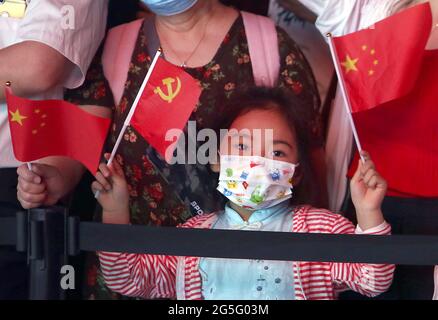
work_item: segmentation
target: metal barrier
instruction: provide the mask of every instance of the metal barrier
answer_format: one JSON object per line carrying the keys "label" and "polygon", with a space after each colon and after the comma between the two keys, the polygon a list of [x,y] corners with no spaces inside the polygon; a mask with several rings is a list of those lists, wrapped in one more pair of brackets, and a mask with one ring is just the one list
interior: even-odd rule
{"label": "metal barrier", "polygon": [[66,208],[52,207],[19,212],[15,218],[0,218],[0,245],[15,245],[18,251],[27,253],[30,270],[30,299],[65,299],[65,293],[60,287],[61,267],[68,263],[68,256],[75,256],[81,251],[104,251],[208,257],[273,260],[290,261],[316,261],[366,263],[384,263],[414,265],[438,265],[438,236],[423,236],[399,235],[385,236],[314,234],[279,232],[216,230],[137,226],[127,225],[114,225],[86,222],[80,222],[76,217],[68,217]]}
{"label": "metal barrier", "polygon": [[30,272],[29,287],[29,298],[32,300],[61,300],[65,299],[65,291],[61,290],[60,283],[61,276],[60,271],[62,266],[67,264],[68,260],[67,243],[67,209],[60,207],[52,207],[48,208],[34,209],[27,212],[18,212],[15,218],[6,218],[0,219],[0,245],[15,245],[18,252],[26,252]]}

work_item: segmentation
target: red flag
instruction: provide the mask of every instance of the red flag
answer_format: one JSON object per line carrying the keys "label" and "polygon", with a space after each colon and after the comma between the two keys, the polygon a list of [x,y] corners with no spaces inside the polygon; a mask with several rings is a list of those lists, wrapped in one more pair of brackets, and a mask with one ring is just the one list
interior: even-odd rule
{"label": "red flag", "polygon": [[79,161],[93,173],[97,172],[100,157],[111,120],[92,115],[77,106],[61,100],[55,100],[35,101],[22,98],[13,95],[10,88],[6,88],[6,96],[8,108],[10,130],[12,139],[14,154],[18,161],[29,162],[49,156],[66,156]]}
{"label": "red flag", "polygon": [[194,79],[181,68],[175,66],[159,57],[146,87],[143,92],[136,110],[130,123],[160,155],[168,161],[169,156],[174,151],[165,153],[168,148],[175,141],[166,141],[165,137],[167,132],[172,129],[178,129],[182,130],[185,126],[199,99],[201,93],[201,89],[197,81]]}
{"label": "red flag", "polygon": [[375,24],[373,28],[359,31],[342,37],[332,38],[342,72],[346,88],[351,104],[351,112],[357,112],[367,110],[392,100],[397,99],[409,93],[412,89],[418,77],[418,73],[421,67],[425,50],[432,28],[432,15],[429,2],[408,9]]}
{"label": "red flag", "polygon": [[[377,169],[388,182],[390,195],[401,196],[438,197],[438,92],[436,84],[438,77],[438,50],[426,52],[422,66],[419,70],[419,77],[411,93],[403,98],[389,102],[366,112],[357,113],[353,115],[364,150],[369,151],[376,165]],[[349,173],[350,178],[357,167],[358,156],[357,154]]]}

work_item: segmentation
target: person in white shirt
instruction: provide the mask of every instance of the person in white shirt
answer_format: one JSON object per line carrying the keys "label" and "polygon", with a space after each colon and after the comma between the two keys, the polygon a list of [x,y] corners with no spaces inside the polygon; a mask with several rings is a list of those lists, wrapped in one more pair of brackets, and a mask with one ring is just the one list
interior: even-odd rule
{"label": "person in white shirt", "polygon": [[[14,94],[32,99],[62,99],[64,88],[75,88],[83,83],[88,68],[105,34],[108,0],[83,0],[79,1],[63,0],[22,0],[13,2],[7,1],[0,4],[0,62],[0,138],[0,216],[13,215],[21,207],[17,199],[17,167],[23,165],[14,158],[8,124],[8,116],[4,94],[4,83],[11,81]],[[0,299],[23,299],[27,298],[26,265],[25,258],[9,249],[0,247]],[[60,193],[66,193],[74,188],[83,171],[82,165],[72,160],[56,157],[42,159],[40,165],[35,164],[35,169],[44,172],[43,179],[50,179],[64,172],[69,174],[62,178],[70,182],[57,190]],[[90,107],[89,112],[109,117],[109,111]],[[21,12],[12,8],[24,8]]]}
{"label": "person in white shirt", "polygon": [[314,24],[316,17],[313,13],[308,10],[302,10],[306,7],[296,5],[291,7],[287,1],[271,0],[269,7],[268,16],[275,21],[278,26],[285,30],[300,47],[308,60],[314,73],[323,107],[334,75],[334,66],[333,66],[329,48],[324,38],[317,29]]}
{"label": "person in white shirt", "polygon": [[[438,0],[333,0],[279,0],[290,5],[303,5],[317,16],[315,25],[324,36],[329,32],[336,36],[340,36],[360,30],[371,26],[378,21],[388,17],[408,7],[419,3],[430,2],[434,16],[434,24],[438,26]],[[353,142],[352,131],[346,114],[346,110],[339,89],[332,108],[326,147],[329,199],[330,209],[336,211],[340,209],[345,199],[348,185],[346,174],[351,158]],[[438,208],[438,199],[411,199],[387,198],[383,205],[385,217],[392,225],[394,233],[405,233],[438,234],[438,219],[436,215]],[[431,299],[433,293],[432,267],[397,267],[394,284],[390,292],[382,297],[398,299]],[[438,49],[438,31],[434,31],[428,45],[428,49]],[[392,212],[397,212],[397,215],[389,216]]]}

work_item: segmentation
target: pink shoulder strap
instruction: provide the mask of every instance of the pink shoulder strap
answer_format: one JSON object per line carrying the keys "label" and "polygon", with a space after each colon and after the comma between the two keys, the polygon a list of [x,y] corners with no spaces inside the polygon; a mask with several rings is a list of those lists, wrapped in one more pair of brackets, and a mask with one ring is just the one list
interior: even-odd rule
{"label": "pink shoulder strap", "polygon": [[277,33],[275,25],[273,21],[266,17],[257,15],[242,11],[242,15],[246,32],[255,82],[256,86],[261,86],[274,87],[277,83],[279,77],[280,65],[280,57],[279,53]]}
{"label": "pink shoulder strap", "polygon": [[[242,15],[247,36],[253,71],[255,82],[257,86],[265,86],[272,87],[276,85],[279,76],[280,62],[277,35],[275,25],[271,19],[242,11]],[[139,30],[143,22],[143,18],[135,21],[115,27],[109,31],[105,44],[102,59],[104,73],[112,91],[116,105],[120,103],[124,89],[124,85],[127,79],[130,63],[135,46]]]}
{"label": "pink shoulder strap", "polygon": [[139,31],[143,22],[143,18],[129,23],[121,25],[111,29],[108,33],[104,48],[102,59],[104,75],[108,81],[113,94],[116,105],[120,104],[128,74],[130,63],[135,46]]}

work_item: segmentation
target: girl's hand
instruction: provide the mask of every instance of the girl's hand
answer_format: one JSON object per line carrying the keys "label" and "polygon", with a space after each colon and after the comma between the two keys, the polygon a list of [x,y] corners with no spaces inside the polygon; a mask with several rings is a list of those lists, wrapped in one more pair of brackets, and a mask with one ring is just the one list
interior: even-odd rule
{"label": "girl's hand", "polygon": [[[122,224],[129,224],[129,195],[128,188],[123,171],[119,163],[115,160],[108,166],[102,162],[99,166],[99,170],[95,176],[96,180],[92,184],[93,193],[99,192],[98,202],[100,203],[103,208],[103,223]],[[110,154],[105,154],[105,158],[109,159]]]}
{"label": "girl's hand", "polygon": [[364,230],[377,226],[384,222],[383,216],[381,210],[381,205],[387,192],[387,183],[379,174],[376,170],[374,164],[371,160],[369,154],[366,152],[361,152],[365,160],[364,164],[360,159],[358,168],[350,184],[352,200],[356,209],[359,226]]}

